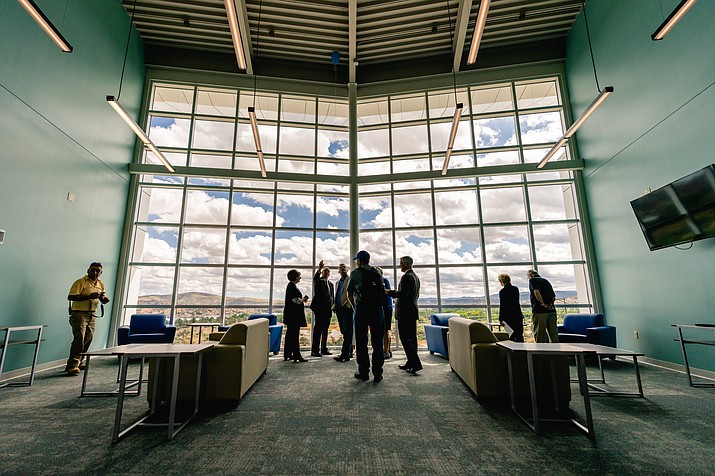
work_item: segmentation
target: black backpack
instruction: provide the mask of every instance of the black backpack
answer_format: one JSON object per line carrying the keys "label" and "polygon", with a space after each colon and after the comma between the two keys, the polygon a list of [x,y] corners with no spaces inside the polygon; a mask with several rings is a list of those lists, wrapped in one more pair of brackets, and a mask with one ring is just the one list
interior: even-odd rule
{"label": "black backpack", "polygon": [[362,274],[361,299],[361,303],[365,308],[375,309],[382,308],[385,295],[384,291],[385,289],[381,274],[372,267],[370,270],[360,267]]}

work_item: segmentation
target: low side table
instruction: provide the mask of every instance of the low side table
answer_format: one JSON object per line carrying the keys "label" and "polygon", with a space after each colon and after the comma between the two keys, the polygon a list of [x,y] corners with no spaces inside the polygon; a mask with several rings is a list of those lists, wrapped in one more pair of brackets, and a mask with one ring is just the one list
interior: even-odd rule
{"label": "low side table", "polygon": [[[111,347],[94,351],[91,351],[81,354],[85,356],[85,366],[81,390],[80,397],[91,397],[114,396],[118,395],[119,389],[108,391],[87,391],[86,387],[91,366],[91,357],[121,356],[123,352],[130,348],[135,348],[144,344],[130,344],[127,345]],[[141,393],[141,386],[145,361],[143,357],[140,361],[139,375],[137,380],[127,380],[125,386],[125,390],[136,386],[137,390],[133,392],[125,392],[125,396],[139,396]],[[118,372],[117,382],[119,382],[119,370]]]}
{"label": "low side table", "polygon": [[710,325],[675,324],[670,325],[677,328],[678,332],[678,339],[674,339],[679,342],[680,342],[688,381],[690,386],[697,387],[711,388],[715,387],[715,383],[706,383],[698,382],[694,383],[691,374],[686,349],[686,344],[693,344],[709,346],[715,346],[715,339],[702,338],[700,339],[684,338],[683,333],[683,329],[715,332],[715,325],[709,324]]}
{"label": "low side table", "polygon": [[[43,329],[48,325],[33,325],[31,326],[0,327],[0,331],[5,331],[5,336],[0,348],[0,388],[11,386],[32,386],[34,379],[34,375],[39,352]],[[30,373],[29,381],[25,382],[7,382],[3,383],[1,379],[5,358],[8,347],[15,345],[36,345]],[[16,332],[22,332],[25,331],[37,331],[36,338],[26,339],[11,339],[11,333]]]}
{"label": "low side table", "polygon": [[570,343],[569,345],[581,348],[587,353],[595,353],[597,357],[601,378],[595,382],[605,384],[605,377],[601,357],[615,357],[620,356],[632,358],[634,366],[638,391],[638,393],[610,391],[593,383],[594,380],[588,380],[588,387],[594,391],[589,394],[592,396],[633,397],[637,397],[644,398],[642,384],[637,357],[646,355],[645,354],[628,350],[593,344]]}

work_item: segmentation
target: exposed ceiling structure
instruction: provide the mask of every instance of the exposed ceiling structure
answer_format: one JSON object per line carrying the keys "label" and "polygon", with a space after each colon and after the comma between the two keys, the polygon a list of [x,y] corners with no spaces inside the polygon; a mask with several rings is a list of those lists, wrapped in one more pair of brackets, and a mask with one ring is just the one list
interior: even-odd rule
{"label": "exposed ceiling structure", "polygon": [[[582,7],[582,0],[491,0],[477,63],[467,67],[466,60],[481,0],[234,0],[248,62],[245,73],[327,81],[364,83],[381,80],[483,68],[497,65],[563,58],[566,37]],[[147,63],[194,67],[222,71],[238,71],[224,0],[123,0],[124,5],[141,35],[145,44]],[[340,54],[338,65],[334,68],[331,55],[334,51]]]}

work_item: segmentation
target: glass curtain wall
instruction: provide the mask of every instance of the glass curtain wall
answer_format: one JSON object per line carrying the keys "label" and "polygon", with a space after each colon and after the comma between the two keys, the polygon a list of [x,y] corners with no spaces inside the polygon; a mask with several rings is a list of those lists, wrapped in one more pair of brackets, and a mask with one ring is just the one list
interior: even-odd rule
{"label": "glass curtain wall", "polygon": [[[302,272],[301,292],[310,296],[315,264],[323,258],[336,281],[338,263],[352,264],[350,253],[349,134],[348,102],[339,99],[221,88],[157,83],[153,85],[147,120],[149,135],[173,165],[191,167],[191,176],[139,175],[125,296],[123,322],[136,312],[163,313],[180,328],[176,342],[188,341],[187,323],[212,322],[231,324],[255,313],[273,312],[281,319],[287,270],[294,268]],[[563,107],[557,78],[473,86],[457,89],[359,99],[357,106],[358,204],[359,244],[372,254],[372,264],[381,266],[394,287],[400,277],[399,256],[412,255],[422,286],[420,303],[422,325],[433,312],[451,312],[486,321],[498,320],[498,274],[508,273],[521,291],[525,314],[529,315],[526,270],[536,267],[557,291],[560,312],[593,307],[573,175],[570,171],[507,173],[503,166],[538,162],[564,131]],[[236,179],[236,171],[259,171],[247,108],[255,106],[267,169],[280,174],[282,182]],[[450,171],[467,169],[456,178],[435,179],[432,171],[441,171],[456,101],[465,104],[449,166]],[[329,343],[341,343],[336,321],[332,323]],[[159,163],[148,151],[142,158],[143,163]],[[302,335],[302,345],[309,345],[309,328]],[[421,172],[430,173],[430,180],[415,178]],[[569,157],[566,148],[558,160]]]}

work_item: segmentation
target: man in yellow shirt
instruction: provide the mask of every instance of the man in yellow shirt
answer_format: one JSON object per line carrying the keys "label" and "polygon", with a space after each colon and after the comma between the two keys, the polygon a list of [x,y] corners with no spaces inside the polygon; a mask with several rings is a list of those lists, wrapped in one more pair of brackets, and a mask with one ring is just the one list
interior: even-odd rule
{"label": "man in yellow shirt", "polygon": [[98,278],[102,273],[102,263],[94,262],[90,264],[87,274],[73,283],[67,297],[71,304],[71,313],[69,319],[73,334],[73,338],[66,367],[67,375],[78,375],[80,371],[82,353],[87,351],[93,339],[96,321],[96,310],[100,303],[105,304],[111,300],[105,294],[104,283]]}

